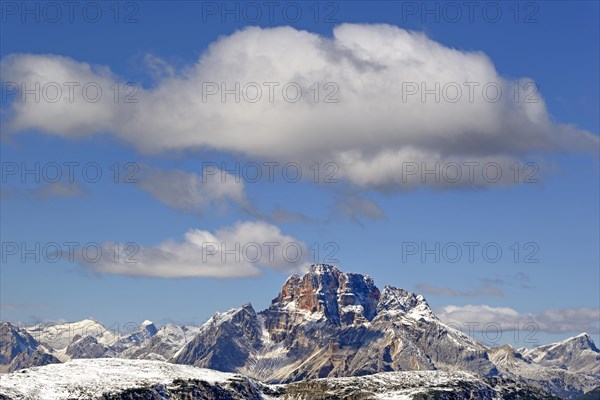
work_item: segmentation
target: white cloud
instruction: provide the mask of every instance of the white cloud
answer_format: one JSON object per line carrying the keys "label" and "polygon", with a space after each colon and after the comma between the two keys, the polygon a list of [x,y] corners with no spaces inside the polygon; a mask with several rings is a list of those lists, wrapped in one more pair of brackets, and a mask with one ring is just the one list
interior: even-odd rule
{"label": "white cloud", "polygon": [[239,222],[232,226],[218,230],[214,233],[204,230],[191,230],[185,233],[183,241],[167,240],[155,246],[144,246],[124,243],[119,245],[118,249],[112,244],[102,245],[99,257],[94,250],[87,257],[83,254],[77,258],[80,264],[96,273],[167,278],[201,277],[222,278],[234,278],[259,276],[263,267],[286,272],[295,272],[303,270],[307,267],[310,256],[307,246],[302,242],[288,235],[283,234],[278,227],[262,222]]}
{"label": "white cloud", "polygon": [[[514,85],[526,85],[528,78],[512,81],[500,76],[490,59],[481,52],[466,52],[446,47],[420,34],[387,25],[366,25],[344,24],[335,28],[331,38],[287,27],[267,29],[251,27],[219,39],[208,48],[197,63],[178,73],[159,62],[162,73],[152,88],[142,88],[133,96],[139,101],[134,104],[115,103],[110,87],[117,78],[106,68],[99,68],[60,56],[19,54],[6,57],[2,63],[4,82],[26,82],[29,88],[36,82],[99,82],[104,90],[103,98],[95,104],[82,101],[81,96],[73,102],[13,101],[8,127],[11,131],[36,129],[67,137],[109,132],[147,152],[192,148],[207,148],[243,154],[256,159],[295,160],[299,162],[334,161],[340,165],[340,175],[357,185],[377,188],[412,187],[422,182],[418,177],[399,178],[401,169],[406,163],[495,162],[510,165],[528,155],[557,151],[597,151],[598,137],[572,126],[553,123],[540,94],[522,88],[514,101]],[[262,87],[263,96],[257,103],[241,100],[238,104],[229,95],[222,103],[219,95],[203,97],[203,85],[209,82],[226,83],[227,88],[254,82]],[[461,87],[462,97],[455,102],[446,101],[454,95],[443,94],[439,103],[431,95],[423,100],[419,94],[406,96],[409,83],[425,84],[428,89],[434,88],[437,81],[442,87]],[[298,82],[303,88],[303,97],[296,103],[283,101],[281,89],[288,82]],[[456,182],[425,182],[435,187],[486,186],[491,183],[481,178],[471,181],[463,177]],[[487,83],[498,84],[503,94],[498,102],[486,101],[482,90]],[[332,92],[321,85],[334,81],[339,89],[336,103],[323,103],[323,96]],[[274,101],[269,103],[266,82],[277,82]],[[315,104],[311,87],[316,81],[321,83],[320,101]],[[499,183],[513,184],[506,173]],[[469,97],[470,87],[474,88],[473,102]],[[470,81],[480,86],[465,86]],[[486,92],[493,98],[493,89]]]}
{"label": "white cloud", "polygon": [[534,323],[539,331],[550,333],[570,333],[577,332],[600,333],[600,308],[591,308],[581,307],[577,308],[549,309],[536,313],[522,313],[508,307],[495,307],[487,305],[473,305],[459,306],[449,305],[435,311],[437,316],[444,322],[453,326],[468,327],[473,327],[476,331],[492,325],[496,327],[500,326],[502,330],[512,330],[517,326],[523,328],[526,324]]}

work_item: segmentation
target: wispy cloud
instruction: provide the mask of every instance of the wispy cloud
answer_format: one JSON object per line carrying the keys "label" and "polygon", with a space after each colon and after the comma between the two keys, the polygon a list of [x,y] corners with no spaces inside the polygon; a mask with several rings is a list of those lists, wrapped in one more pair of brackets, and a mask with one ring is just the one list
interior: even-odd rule
{"label": "wispy cloud", "polygon": [[166,205],[184,211],[200,215],[209,210],[216,209],[225,210],[229,204],[233,204],[243,209],[249,208],[249,204],[246,195],[243,181],[236,180],[234,176],[225,173],[209,174],[203,172],[199,174],[187,172],[177,169],[161,169],[142,164],[140,168],[140,176],[136,184],[142,190],[148,193]]}
{"label": "wispy cloud", "polygon": [[35,200],[42,201],[57,198],[69,198],[78,197],[86,194],[86,189],[75,183],[69,183],[53,182],[29,188],[23,188],[15,186],[3,186],[0,192],[0,199],[5,200],[13,199],[24,200]]}
{"label": "wispy cloud", "polygon": [[447,287],[440,287],[427,284],[418,284],[417,288],[419,292],[428,295],[433,295],[451,297],[500,297],[504,296],[504,291],[501,289],[488,283],[482,285],[469,290],[457,290]]}
{"label": "wispy cloud", "polygon": [[346,192],[338,194],[334,202],[328,221],[337,221],[347,219],[361,224],[364,219],[378,220],[385,218],[385,211],[375,202],[358,193],[347,191]]}

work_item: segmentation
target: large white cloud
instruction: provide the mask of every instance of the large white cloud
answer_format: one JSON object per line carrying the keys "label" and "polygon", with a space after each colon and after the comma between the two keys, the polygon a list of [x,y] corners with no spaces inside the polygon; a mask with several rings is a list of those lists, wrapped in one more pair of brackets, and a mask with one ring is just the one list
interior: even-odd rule
{"label": "large white cloud", "polygon": [[[387,25],[364,25],[344,24],[335,28],[331,38],[287,27],[267,29],[251,27],[219,39],[205,51],[198,62],[183,71],[161,75],[153,88],[142,88],[133,96],[139,102],[123,104],[124,96],[132,90],[123,90],[117,103],[110,85],[119,80],[105,67],[96,67],[60,56],[16,54],[2,60],[3,80],[33,87],[35,82],[81,82],[73,102],[13,101],[8,131],[36,129],[67,137],[109,132],[147,152],[200,147],[244,154],[257,159],[294,160],[299,162],[334,161],[340,165],[340,174],[357,185],[371,187],[410,187],[422,182],[420,175],[402,176],[400,172],[406,163],[499,162],[506,167],[528,155],[556,151],[597,151],[598,137],[575,127],[552,122],[540,93],[534,93],[527,77],[513,82],[500,76],[490,59],[481,52],[466,52],[446,47],[420,34]],[[222,103],[220,94],[206,95],[211,82],[224,83],[229,89],[255,82],[262,88],[262,98],[255,102],[246,101],[243,96],[238,104],[230,94]],[[83,101],[80,88],[87,82],[98,82],[103,89],[103,97],[96,104]],[[504,180],[490,182],[485,179],[449,181],[427,180],[428,184],[438,186],[510,184],[505,175]],[[280,89],[289,82],[297,82],[303,89],[303,97],[295,103],[284,100]],[[338,103],[323,103],[324,97],[336,88]],[[433,94],[422,97],[423,88],[433,89],[438,84],[439,103]],[[269,101],[269,88],[264,82],[275,82],[273,102]],[[314,102],[314,82],[320,82],[319,102]],[[492,102],[498,87],[503,91],[498,101]],[[246,93],[248,97],[254,97],[253,86]],[[515,84],[521,87],[515,100]],[[457,86],[463,96],[456,100]],[[334,82],[335,86],[325,87],[325,82]]]}
{"label": "large white cloud", "polygon": [[261,274],[263,267],[288,272],[304,271],[309,263],[310,256],[308,248],[303,242],[282,233],[278,227],[264,222],[239,222],[232,226],[220,229],[213,233],[196,229],[186,232],[183,241],[167,240],[155,246],[146,246],[133,243],[122,243],[117,246],[108,243],[100,247],[101,251],[94,251],[77,256],[77,261],[83,266],[99,274],[110,274],[167,278],[203,277],[220,278],[233,278],[257,276]]}

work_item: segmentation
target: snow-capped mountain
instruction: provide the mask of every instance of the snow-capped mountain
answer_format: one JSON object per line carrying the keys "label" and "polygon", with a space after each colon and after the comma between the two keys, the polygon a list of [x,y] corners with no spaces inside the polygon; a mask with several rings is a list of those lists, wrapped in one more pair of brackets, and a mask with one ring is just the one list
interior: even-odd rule
{"label": "snow-capped mountain", "polygon": [[[358,376],[389,371],[437,370],[448,371],[464,371],[483,376],[505,376],[528,382],[564,397],[574,398],[600,385],[600,377],[593,373],[597,365],[598,350],[593,347],[585,347],[591,352],[580,363],[588,362],[588,370],[563,368],[539,364],[508,346],[496,349],[489,348],[441,322],[434,314],[423,296],[387,285],[381,292],[370,277],[358,274],[344,273],[334,267],[326,265],[315,265],[303,276],[294,275],[287,280],[279,294],[268,309],[257,313],[250,304],[224,313],[218,313],[202,326],[198,335],[173,357],[173,362],[243,374],[264,382],[285,383],[317,378]],[[580,354],[581,346],[562,347],[566,353]]]}
{"label": "snow-capped mountain", "polygon": [[[522,381],[527,382],[538,387],[543,388],[562,398],[574,398],[598,386],[600,377],[598,374],[579,371],[572,371],[566,368],[562,368],[551,366],[545,366],[537,363],[527,356],[507,345],[501,347],[490,349],[488,353],[492,362],[496,365],[502,376]],[[592,364],[589,368],[593,368]]]}
{"label": "snow-capped mountain", "polygon": [[548,399],[553,400],[559,399],[541,390],[503,378],[486,378],[463,372],[421,371],[381,373],[364,377],[331,378],[299,382],[286,385],[268,385],[240,375],[157,361],[114,359],[72,360],[66,363],[31,368],[3,376],[0,388],[0,398],[8,400],[59,400],[92,399],[115,400],[136,399],[207,400],[228,399],[251,400],[289,400],[362,399],[413,400],[435,398],[454,400]]}
{"label": "snow-capped mountain", "polygon": [[388,371],[445,369],[470,371],[484,376],[495,375],[497,371],[486,355],[486,348],[460,332],[445,325],[436,318],[423,297],[397,288],[385,287],[381,293],[370,277],[357,274],[345,274],[336,268],[325,265],[316,265],[303,277],[295,275],[289,278],[268,309],[257,314],[250,304],[223,314],[217,314],[203,326],[199,335],[174,357],[174,362],[239,373],[264,381],[281,383],[315,378],[362,375]]}
{"label": "snow-capped mountain", "polygon": [[89,358],[112,358],[110,357],[149,359],[156,360],[168,360],[198,333],[200,328],[191,326],[180,326],[168,324],[158,329],[152,321],[147,320],[138,326],[131,329],[131,333],[121,334],[117,331],[110,330],[95,320],[89,318],[82,321],[70,323],[46,324],[40,324],[27,329],[28,333],[44,346],[46,352],[64,362],[72,359]]}
{"label": "snow-capped mountain", "polygon": [[156,330],[154,334],[143,337],[138,342],[132,343],[119,353],[119,357],[138,359],[159,360],[164,361],[168,360],[172,357],[198,334],[201,328],[192,326],[180,326],[172,324],[168,324]]}
{"label": "snow-capped mountain", "polygon": [[110,353],[108,346],[115,343],[119,339],[119,335],[103,326],[102,324],[90,318],[78,322],[50,324],[39,324],[27,329],[27,332],[39,342],[51,350],[51,354],[60,360],[64,361],[74,358],[87,358],[91,355],[98,357],[105,356],[107,352]]}
{"label": "snow-capped mountain", "polygon": [[[314,265],[304,276],[294,275],[287,279],[278,295],[266,310],[258,312],[250,304],[215,315],[200,327],[186,327],[169,324],[158,328],[150,321],[145,321],[126,335],[119,335],[91,319],[75,323],[40,325],[21,332],[6,328],[2,331],[10,340],[10,345],[2,347],[1,369],[12,370],[53,362],[92,358],[118,358],[117,363],[127,359],[158,360],[244,375],[248,379],[293,387],[322,378],[332,379],[361,376],[396,371],[435,371],[440,376],[453,377],[453,373],[479,376],[486,386],[507,379],[536,387],[567,399],[573,399],[600,386],[600,352],[588,335],[583,334],[558,343],[531,349],[514,349],[510,346],[489,348],[443,323],[436,317],[423,296],[387,285],[380,291],[369,276],[344,272],[330,265]],[[26,356],[11,364],[18,353],[35,354]],[[85,365],[84,361],[77,361],[74,365]]]}
{"label": "snow-capped mountain", "polygon": [[596,346],[590,336],[586,332],[577,336],[557,343],[541,346],[531,349],[519,349],[520,352],[529,357],[535,362],[546,367],[552,367],[566,369],[572,372],[579,372],[600,375],[600,351]]}

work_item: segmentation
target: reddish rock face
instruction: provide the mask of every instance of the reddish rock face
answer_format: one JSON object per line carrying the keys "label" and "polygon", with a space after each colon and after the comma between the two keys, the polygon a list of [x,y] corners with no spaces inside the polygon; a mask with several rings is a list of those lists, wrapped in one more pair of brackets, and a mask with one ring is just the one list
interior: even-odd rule
{"label": "reddish rock face", "polygon": [[[269,310],[279,313],[283,309],[290,310],[291,303],[293,303],[292,311],[308,313],[322,313],[325,318],[336,325],[349,325],[369,321],[375,316],[380,293],[370,277],[351,273],[345,274],[333,266],[327,265],[316,265],[311,268],[311,271],[302,277],[294,275],[287,280],[278,296],[273,301]],[[275,325],[282,326],[281,321]]]}

